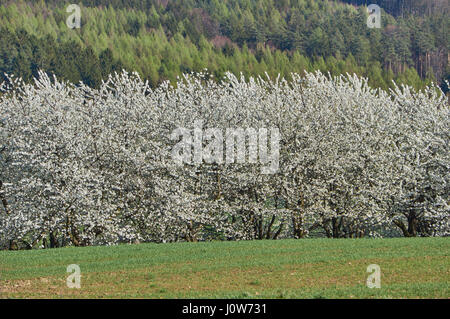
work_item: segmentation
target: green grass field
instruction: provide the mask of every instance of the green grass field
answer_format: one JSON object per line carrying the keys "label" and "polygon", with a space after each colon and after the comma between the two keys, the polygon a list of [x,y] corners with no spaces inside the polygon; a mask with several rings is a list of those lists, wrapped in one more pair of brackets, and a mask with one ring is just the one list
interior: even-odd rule
{"label": "green grass field", "polygon": [[[450,298],[450,238],[395,238],[391,239],[316,239],[265,241],[188,243],[125,245],[107,247],[91,247],[25,251],[0,251],[0,298],[7,298]],[[66,279],[70,274],[65,271],[69,264],[78,264],[81,269],[81,289],[69,289],[66,284]],[[381,289],[366,287],[368,264],[378,264],[381,268]]]}

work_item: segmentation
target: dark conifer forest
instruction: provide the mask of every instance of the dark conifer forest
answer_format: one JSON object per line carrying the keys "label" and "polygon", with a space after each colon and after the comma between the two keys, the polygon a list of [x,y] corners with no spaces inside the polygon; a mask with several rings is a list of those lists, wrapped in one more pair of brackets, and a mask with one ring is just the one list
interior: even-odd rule
{"label": "dark conifer forest", "polygon": [[[288,78],[291,72],[322,70],[333,75],[352,73],[369,78],[369,82],[372,86],[386,89],[392,87],[392,80],[410,85],[419,89],[434,81],[447,92],[445,81],[450,78],[449,55],[449,0],[443,0],[254,0],[85,0],[77,2],[81,8],[81,28],[69,29],[65,22],[71,13],[65,11],[72,2],[55,0],[0,0],[0,74],[14,74],[29,82],[41,70],[54,74],[59,78],[76,83],[80,81],[97,88],[103,79],[112,72],[121,70],[136,71],[154,87],[165,80],[173,81],[182,73],[207,69],[219,80],[228,70],[238,75],[242,71],[245,76],[262,75],[266,72],[271,76],[281,75]],[[374,3],[382,7],[381,28],[368,28],[366,24],[368,14],[367,5]]]}

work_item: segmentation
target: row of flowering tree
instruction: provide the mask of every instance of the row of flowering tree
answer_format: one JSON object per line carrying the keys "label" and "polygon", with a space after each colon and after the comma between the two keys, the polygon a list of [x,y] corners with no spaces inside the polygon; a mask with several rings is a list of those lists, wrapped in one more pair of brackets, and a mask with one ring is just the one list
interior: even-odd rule
{"label": "row of flowering tree", "polygon": [[[229,73],[222,81],[215,81],[205,73],[185,75],[173,86],[167,82],[153,90],[135,74],[114,74],[98,89],[61,82],[42,72],[32,85],[12,77],[1,85],[0,110],[0,246],[8,249],[113,244],[124,242],[150,242],[300,238],[319,232],[334,238],[372,236],[382,236],[387,230],[408,236],[448,236],[450,232],[449,172],[450,162],[450,137],[449,106],[446,98],[438,88],[432,87],[418,93],[406,86],[387,92],[370,88],[366,80],[353,76],[330,77],[320,73],[292,74],[292,79],[237,78]],[[230,137],[230,132],[244,132],[244,140],[237,135]]]}

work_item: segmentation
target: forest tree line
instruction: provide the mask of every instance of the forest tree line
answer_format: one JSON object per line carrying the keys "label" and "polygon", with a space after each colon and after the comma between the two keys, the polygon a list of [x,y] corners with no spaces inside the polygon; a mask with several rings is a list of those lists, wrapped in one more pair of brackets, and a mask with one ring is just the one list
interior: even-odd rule
{"label": "forest tree line", "polygon": [[66,24],[68,1],[42,0],[0,0],[0,73],[16,74],[28,81],[35,77],[39,69],[55,74],[60,78],[75,83],[82,81],[97,88],[106,75],[118,70],[136,71],[154,87],[165,80],[175,81],[179,74],[207,69],[217,78],[222,78],[227,71],[247,76],[267,73],[271,76],[280,75],[289,78],[289,73],[318,70],[335,75],[348,72],[367,77],[372,86],[386,89],[392,86],[392,80],[410,85],[419,90],[434,80],[446,91],[445,81],[450,79],[448,47],[449,39],[448,1],[437,0],[381,1],[369,1],[378,4],[383,8],[382,29],[371,29],[366,27],[367,13],[365,0],[330,1],[320,0],[232,0],[226,1],[206,0],[89,0],[79,1],[82,16],[80,29],[69,29]]}

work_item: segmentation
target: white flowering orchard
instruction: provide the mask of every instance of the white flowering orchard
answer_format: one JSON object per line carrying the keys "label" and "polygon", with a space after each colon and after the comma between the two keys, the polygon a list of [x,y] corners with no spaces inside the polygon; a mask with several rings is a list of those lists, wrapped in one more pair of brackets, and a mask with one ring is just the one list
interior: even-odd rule
{"label": "white flowering orchard", "polygon": [[97,91],[86,86],[63,83],[42,73],[31,85],[13,77],[1,85],[0,110],[0,246],[7,249],[114,244],[122,242],[160,242],[177,241],[301,238],[317,232],[333,238],[346,237],[380,236],[389,231],[407,236],[449,236],[450,121],[447,98],[435,86],[418,93],[406,86],[389,92],[369,88],[366,80],[353,76],[331,78],[320,73],[292,76],[292,80],[252,78],[246,80],[229,74],[219,83],[205,74],[184,75],[174,87],[167,82],[153,90],[135,74],[124,73],[112,75]]}

